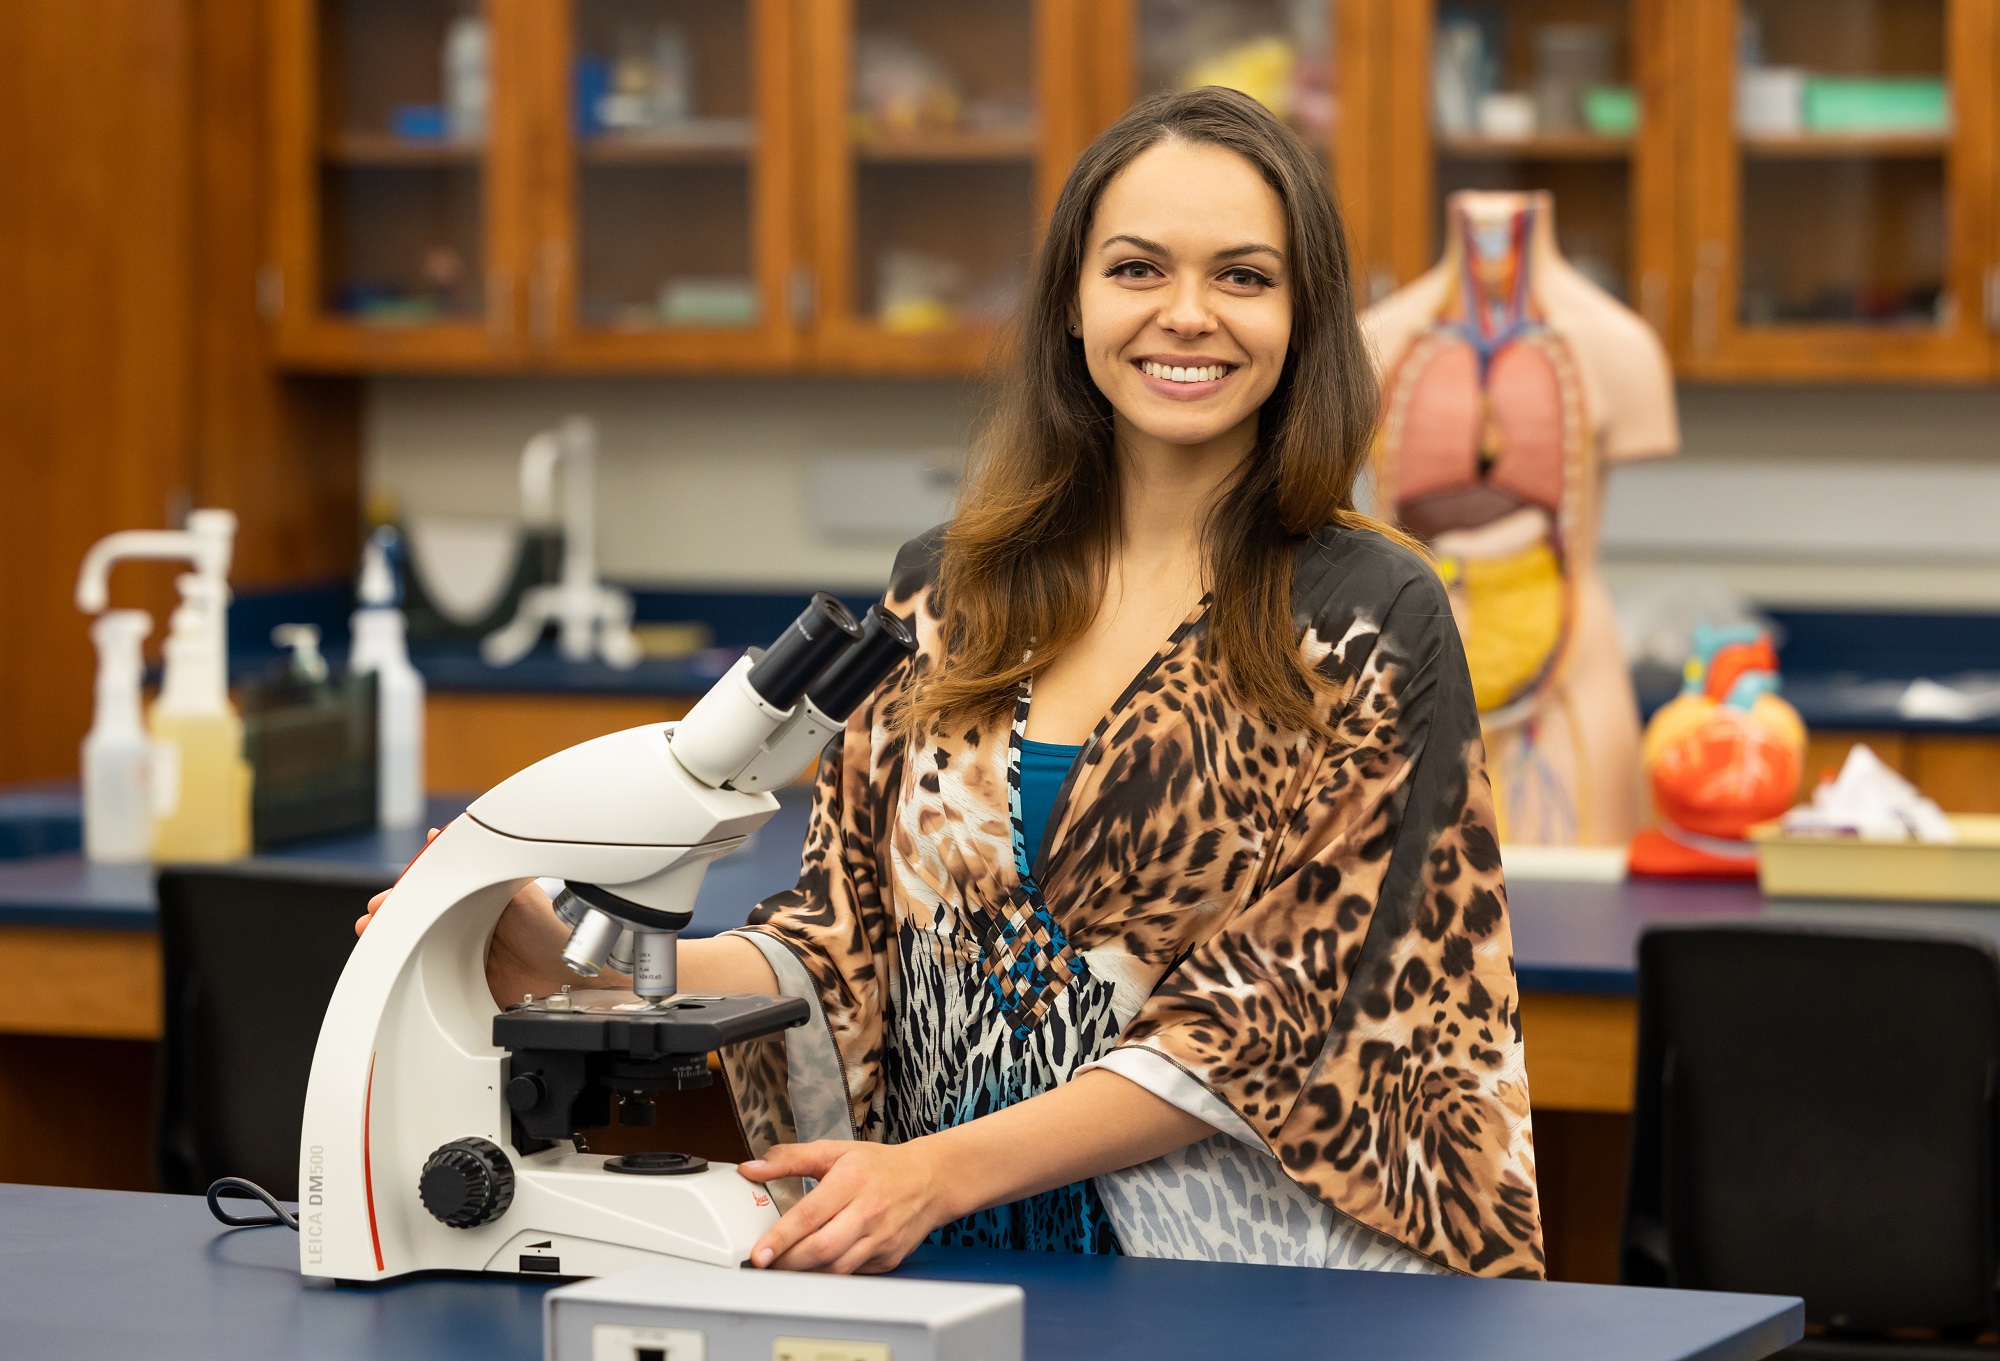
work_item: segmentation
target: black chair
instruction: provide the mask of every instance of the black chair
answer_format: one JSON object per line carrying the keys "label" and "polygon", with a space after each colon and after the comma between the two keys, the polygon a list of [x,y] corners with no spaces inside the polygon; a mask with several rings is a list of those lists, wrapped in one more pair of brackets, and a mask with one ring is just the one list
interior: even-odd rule
{"label": "black chair", "polygon": [[2000,1356],[1972,1339],[1995,1328],[2000,1216],[1996,1211],[1996,1076],[2000,1074],[2000,952],[1986,939],[1761,924],[1649,930],[1639,947],[1639,1036],[1631,1162],[1620,1248],[1620,1279],[1627,1284],[1799,1295],[1809,1321],[1825,1329],[1783,1353],[1784,1357],[1925,1358]]}
{"label": "black chair", "polygon": [[306,1088],[323,1015],[355,939],[353,926],[370,896],[393,881],[377,871],[274,870],[266,866],[166,868],[158,876],[163,968],[163,1037],[158,1057],[154,1149],[158,1184],[163,1192],[202,1193],[217,1176],[246,1176],[285,1200],[296,1199],[299,1140]]}

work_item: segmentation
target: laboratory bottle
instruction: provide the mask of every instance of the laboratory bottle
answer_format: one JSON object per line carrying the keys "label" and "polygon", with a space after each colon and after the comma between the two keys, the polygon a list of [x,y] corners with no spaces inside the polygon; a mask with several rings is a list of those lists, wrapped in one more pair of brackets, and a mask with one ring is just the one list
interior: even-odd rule
{"label": "laboratory bottle", "polygon": [[147,860],[152,846],[151,743],[141,717],[142,643],[152,628],[151,618],[142,610],[110,610],[96,618],[90,632],[98,654],[93,722],[81,746],[81,761],[84,850],[88,859],[100,863],[133,863]]}
{"label": "laboratory bottle", "polygon": [[366,545],[358,595],[360,606],[353,615],[350,669],[354,675],[377,675],[378,743],[378,820],[383,828],[416,826],[424,815],[424,680],[408,657],[405,614],[396,606],[397,592],[389,558],[396,532],[385,527],[376,531]]}

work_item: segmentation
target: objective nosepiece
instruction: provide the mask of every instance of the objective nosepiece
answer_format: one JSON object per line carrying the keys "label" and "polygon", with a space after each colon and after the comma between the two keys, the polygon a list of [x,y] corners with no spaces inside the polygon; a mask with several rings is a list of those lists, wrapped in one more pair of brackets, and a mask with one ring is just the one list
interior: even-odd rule
{"label": "objective nosepiece", "polygon": [[823,592],[815,594],[808,606],[750,668],[746,679],[755,693],[774,709],[790,710],[813,681],[834,657],[857,640],[861,630],[846,607],[837,598]]}
{"label": "objective nosepiece", "polygon": [[916,650],[916,640],[908,623],[878,603],[871,606],[861,622],[859,639],[835,660],[811,684],[806,693],[813,706],[833,721],[842,723],[895,666]]}
{"label": "objective nosepiece", "polygon": [[618,920],[596,908],[590,908],[582,913],[562,951],[562,962],[573,972],[584,978],[593,978],[599,975],[624,929]]}

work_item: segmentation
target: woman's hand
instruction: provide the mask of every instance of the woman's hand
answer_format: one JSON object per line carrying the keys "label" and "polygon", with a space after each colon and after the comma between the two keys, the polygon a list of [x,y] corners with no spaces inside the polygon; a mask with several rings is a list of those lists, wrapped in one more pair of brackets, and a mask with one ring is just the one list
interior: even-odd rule
{"label": "woman's hand", "polygon": [[820,1270],[841,1274],[889,1272],[935,1228],[960,1216],[947,1194],[947,1178],[933,1139],[920,1139],[897,1145],[830,1140],[774,1146],[764,1159],[741,1163],[737,1170],[747,1178],[760,1183],[787,1177],[812,1177],[819,1182],[761,1238],[751,1253],[752,1266],[794,1270]]}
{"label": "woman's hand", "polygon": [[[374,918],[393,890],[393,885],[391,889],[386,889],[373,896],[368,902],[365,914],[356,921],[354,928],[358,937],[372,924]],[[426,837],[426,847],[440,835],[440,828],[430,828]]]}
{"label": "woman's hand", "polygon": [[[489,990],[497,1006],[504,1007],[525,997],[556,991],[566,982],[578,986],[618,986],[628,981],[625,976],[607,971],[597,979],[587,981],[568,977],[556,962],[568,930],[554,914],[552,900],[536,881],[529,881],[510,900],[497,923],[488,948],[486,970]],[[365,914],[355,922],[357,937],[368,929],[393,890],[385,890],[371,897]],[[439,828],[429,829],[426,846],[439,835]]]}

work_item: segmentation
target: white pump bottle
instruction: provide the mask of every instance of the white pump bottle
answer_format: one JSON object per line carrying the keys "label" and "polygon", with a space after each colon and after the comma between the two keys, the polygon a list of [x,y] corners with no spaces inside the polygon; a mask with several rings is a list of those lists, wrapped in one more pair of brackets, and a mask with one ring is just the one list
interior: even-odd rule
{"label": "white pump bottle", "polygon": [[151,744],[141,719],[142,643],[153,627],[149,615],[139,610],[110,610],[101,615],[90,628],[98,656],[93,723],[81,746],[84,845],[87,858],[100,863],[141,863],[149,857],[152,839]]}
{"label": "white pump bottle", "polygon": [[377,530],[364,547],[363,568],[358,591],[359,607],[352,616],[351,672],[356,675],[374,673],[377,677],[377,715],[378,823],[385,828],[415,827],[424,815],[424,680],[408,658],[405,615],[396,605],[397,592],[389,564],[387,541],[393,530]]}
{"label": "white pump bottle", "polygon": [[164,649],[165,666],[161,693],[151,712],[153,816],[151,842],[153,858],[160,861],[214,861],[234,859],[248,852],[250,832],[250,770],[242,755],[242,725],[227,696],[227,579],[237,521],[232,511],[209,509],[190,512],[183,531],[125,531],[107,536],[88,550],[79,574],[76,597],[80,610],[93,615],[106,609],[110,568],[119,561],[143,559],[188,560],[196,569],[177,578],[182,600],[172,614]]}

